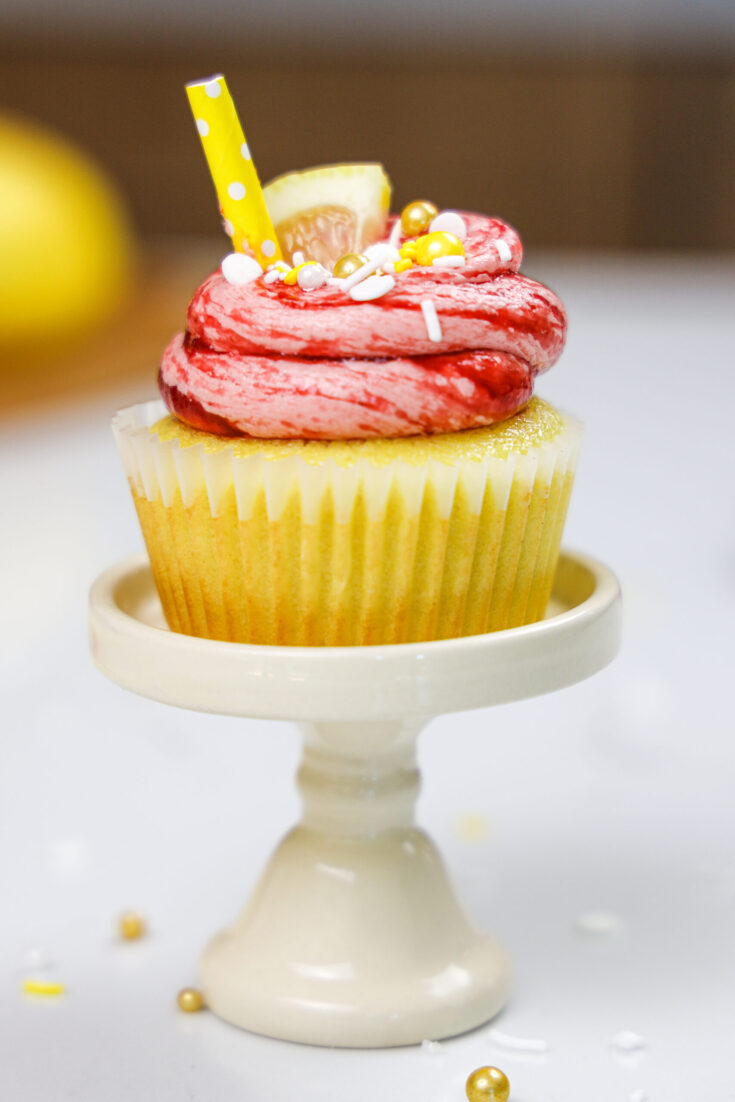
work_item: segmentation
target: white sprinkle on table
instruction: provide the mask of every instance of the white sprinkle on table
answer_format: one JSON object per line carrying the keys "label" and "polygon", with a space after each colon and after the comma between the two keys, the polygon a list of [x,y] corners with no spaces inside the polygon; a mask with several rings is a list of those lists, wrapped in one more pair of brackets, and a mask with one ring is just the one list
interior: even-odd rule
{"label": "white sprinkle on table", "polygon": [[488,1033],[488,1039],[493,1043],[509,1051],[513,1051],[533,1053],[547,1053],[550,1045],[542,1038],[525,1038],[504,1033],[492,1027]]}
{"label": "white sprinkle on table", "polygon": [[596,911],[582,912],[575,920],[575,929],[578,934],[588,937],[611,937],[616,935],[622,930],[623,924],[622,919],[615,913],[602,910]]}
{"label": "white sprinkle on table", "polygon": [[423,298],[420,303],[429,339],[433,342],[438,342],[442,340],[442,332],[435,305],[432,299],[428,298]]}
{"label": "white sprinkle on table", "polygon": [[610,1046],[620,1052],[633,1052],[640,1051],[647,1048],[647,1041],[643,1036],[630,1030],[624,1030],[611,1037]]}

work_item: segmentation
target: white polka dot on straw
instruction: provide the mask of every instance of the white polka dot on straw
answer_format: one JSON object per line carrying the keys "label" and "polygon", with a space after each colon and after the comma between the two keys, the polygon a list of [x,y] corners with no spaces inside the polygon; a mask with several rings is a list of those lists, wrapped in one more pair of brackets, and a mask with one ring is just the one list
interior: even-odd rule
{"label": "white polka dot on straw", "polygon": [[242,142],[240,149],[242,157],[247,160],[251,160],[251,156],[247,142]]}
{"label": "white polka dot on straw", "polygon": [[209,132],[209,126],[205,119],[197,118],[196,121],[196,126],[199,133],[202,137],[206,137]]}
{"label": "white polka dot on straw", "polygon": [[442,330],[438,318],[434,302],[429,298],[423,298],[420,303],[429,339],[433,342],[438,342],[442,340]]}
{"label": "white polka dot on straw", "polygon": [[208,96],[213,99],[219,97],[221,93],[221,87],[217,80],[213,80],[205,83],[205,91]]}
{"label": "white polka dot on straw", "polygon": [[246,194],[246,189],[243,183],[236,181],[228,185],[227,192],[231,199],[236,200],[242,200]]}
{"label": "white polka dot on straw", "polygon": [[275,255],[276,249],[275,243],[269,239],[265,239],[261,245],[261,251],[263,255],[267,257],[271,257]]}

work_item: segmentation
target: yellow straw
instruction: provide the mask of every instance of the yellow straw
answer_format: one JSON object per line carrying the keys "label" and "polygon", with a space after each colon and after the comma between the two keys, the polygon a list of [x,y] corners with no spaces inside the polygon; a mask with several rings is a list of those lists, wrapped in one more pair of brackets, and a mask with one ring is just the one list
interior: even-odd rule
{"label": "yellow straw", "polygon": [[283,258],[264,198],[256,170],[233,102],[223,76],[219,74],[207,80],[186,84],[186,91],[216,191],[226,230],[231,237],[235,251],[243,252],[249,247],[263,267]]}

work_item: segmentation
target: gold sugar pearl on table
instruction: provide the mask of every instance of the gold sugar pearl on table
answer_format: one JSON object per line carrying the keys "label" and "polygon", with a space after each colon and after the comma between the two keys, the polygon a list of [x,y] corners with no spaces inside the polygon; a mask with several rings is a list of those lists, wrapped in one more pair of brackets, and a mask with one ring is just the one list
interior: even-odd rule
{"label": "gold sugar pearl on table", "polygon": [[177,994],[177,1003],[180,1009],[186,1013],[194,1013],[203,1009],[205,1004],[203,995],[197,988],[184,988]]}
{"label": "gold sugar pearl on table", "polygon": [[428,229],[432,221],[438,214],[438,208],[428,200],[418,200],[410,203],[404,207],[401,213],[401,225],[404,236],[410,237],[425,233]]}
{"label": "gold sugar pearl on table", "polygon": [[491,1066],[486,1066],[476,1069],[469,1077],[466,1084],[466,1093],[468,1102],[507,1102],[510,1092],[509,1082],[505,1074],[498,1068]]}
{"label": "gold sugar pearl on table", "polygon": [[118,928],[120,937],[124,940],[136,940],[142,937],[146,932],[146,923],[144,918],[140,913],[131,911],[122,914],[119,919]]}
{"label": "gold sugar pearl on table", "polygon": [[368,263],[368,258],[364,254],[348,253],[339,258],[335,263],[332,274],[336,278],[346,278]]}

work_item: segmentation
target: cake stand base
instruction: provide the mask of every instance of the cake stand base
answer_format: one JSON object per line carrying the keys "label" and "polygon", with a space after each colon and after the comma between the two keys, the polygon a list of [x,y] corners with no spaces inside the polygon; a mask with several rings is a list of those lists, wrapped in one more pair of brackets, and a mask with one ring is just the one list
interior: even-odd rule
{"label": "cake stand base", "polygon": [[322,648],[258,647],[196,639],[166,630],[147,561],[140,558],[117,565],[99,578],[91,593],[90,625],[93,655],[100,669],[120,685],[154,699],[192,709],[235,715],[298,720],[304,730],[304,753],[297,779],[303,802],[303,819],[278,846],[242,916],[208,945],[201,961],[202,985],[209,1007],[231,1023],[276,1038],[333,1046],[386,1047],[448,1037],[479,1025],[500,1011],[510,990],[510,967],[505,951],[492,937],[478,932],[464,915],[435,846],[413,823],[419,779],[415,755],[420,728],[434,715],[517,700],[571,684],[601,669],[615,655],[619,642],[619,588],[612,572],[589,558],[566,554],[561,557],[549,617],[540,623],[484,636],[382,647]]}

